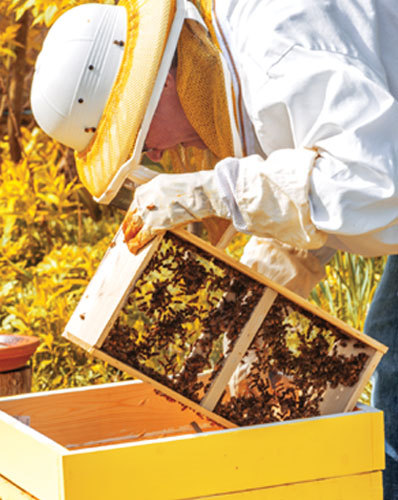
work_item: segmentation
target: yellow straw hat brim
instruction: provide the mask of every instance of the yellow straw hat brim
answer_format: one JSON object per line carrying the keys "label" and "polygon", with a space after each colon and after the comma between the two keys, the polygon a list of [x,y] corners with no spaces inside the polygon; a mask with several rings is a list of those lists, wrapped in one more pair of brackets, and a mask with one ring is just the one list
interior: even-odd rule
{"label": "yellow straw hat brim", "polygon": [[123,59],[117,76],[95,135],[87,148],[75,155],[79,179],[95,198],[109,202],[115,194],[115,185],[112,189],[108,187],[115,184],[114,179],[121,168],[131,156],[133,152],[137,153],[137,140],[154,88],[176,10],[176,0],[126,0],[118,3],[126,8],[128,24]]}

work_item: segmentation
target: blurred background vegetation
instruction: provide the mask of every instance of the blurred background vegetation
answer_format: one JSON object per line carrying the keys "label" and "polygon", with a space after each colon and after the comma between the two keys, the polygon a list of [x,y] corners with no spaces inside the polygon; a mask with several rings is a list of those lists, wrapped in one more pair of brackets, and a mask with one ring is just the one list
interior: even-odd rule
{"label": "blurred background vegetation", "polygon": [[[45,390],[122,380],[129,377],[112,367],[89,356],[83,351],[61,337],[65,325],[121,222],[124,213],[97,205],[77,180],[72,152],[48,138],[37,128],[30,113],[29,90],[35,60],[48,26],[67,8],[85,2],[65,0],[0,0],[0,298],[0,333],[7,334],[39,335],[41,343],[33,359],[33,391]],[[327,276],[313,291],[310,298],[312,302],[362,331],[366,314],[384,266],[385,259],[368,259],[339,252],[327,267]],[[235,257],[239,256],[248,237],[239,235],[229,247],[228,252]]]}

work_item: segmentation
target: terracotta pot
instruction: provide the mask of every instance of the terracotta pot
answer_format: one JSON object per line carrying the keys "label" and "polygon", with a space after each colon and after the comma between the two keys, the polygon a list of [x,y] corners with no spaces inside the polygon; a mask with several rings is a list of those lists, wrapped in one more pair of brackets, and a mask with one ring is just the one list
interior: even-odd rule
{"label": "terracotta pot", "polygon": [[10,335],[0,335],[0,372],[9,371],[23,367],[34,353],[40,342],[39,338],[34,336]]}

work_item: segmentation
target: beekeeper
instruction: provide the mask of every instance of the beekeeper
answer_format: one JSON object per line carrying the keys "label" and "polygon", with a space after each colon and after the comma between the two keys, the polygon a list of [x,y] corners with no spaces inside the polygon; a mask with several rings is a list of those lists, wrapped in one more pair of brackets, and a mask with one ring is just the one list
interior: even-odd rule
{"label": "beekeeper", "polygon": [[136,252],[159,231],[214,216],[231,220],[237,230],[253,235],[246,247],[241,261],[305,296],[323,275],[323,267],[337,249],[370,256],[398,253],[398,102],[398,10],[391,0],[203,0],[193,3],[183,0],[126,1],[117,6],[90,4],[75,7],[59,18],[51,29],[39,56],[32,88],[32,108],[37,121],[48,134],[76,150],[76,162],[80,180],[100,203],[111,203],[133,181],[146,178],[139,165],[143,151],[154,161],[159,161],[163,153],[180,145],[210,150],[217,161],[214,169],[190,173],[162,174],[137,188],[123,227],[130,251]]}

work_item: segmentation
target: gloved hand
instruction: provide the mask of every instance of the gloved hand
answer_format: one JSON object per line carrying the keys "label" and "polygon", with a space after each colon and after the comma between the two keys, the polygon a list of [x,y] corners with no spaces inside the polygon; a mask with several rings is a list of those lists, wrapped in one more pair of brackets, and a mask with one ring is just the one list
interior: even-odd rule
{"label": "gloved hand", "polygon": [[218,216],[227,219],[231,218],[227,207],[222,200],[213,170],[182,174],[160,174],[149,182],[138,187],[135,192],[134,198],[122,226],[126,242],[130,251],[135,254],[157,234],[164,230],[173,228],[212,216]]}
{"label": "gloved hand", "polygon": [[308,298],[309,294],[316,284],[322,280],[325,276],[325,267],[311,251],[297,249],[286,244],[270,238],[259,238],[253,235],[250,240],[246,245],[242,256],[240,262],[260,273],[269,279],[279,284],[284,286],[304,298]]}

